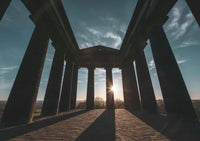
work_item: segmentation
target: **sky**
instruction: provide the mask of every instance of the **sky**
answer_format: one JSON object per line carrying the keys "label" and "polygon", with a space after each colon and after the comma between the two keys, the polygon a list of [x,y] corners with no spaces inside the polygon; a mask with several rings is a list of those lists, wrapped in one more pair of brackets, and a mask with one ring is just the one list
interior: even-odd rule
{"label": "sky", "polygon": [[[62,0],[68,18],[78,44],[81,49],[98,45],[101,45],[117,49],[120,49],[122,43],[137,1],[135,0]],[[180,69],[189,92],[192,99],[200,99],[200,74],[199,76],[200,68],[199,62],[200,58],[200,29],[184,0],[179,0],[168,15],[169,17],[168,21],[163,26]],[[0,55],[0,100],[7,100],[25,51],[27,47],[34,29],[34,25],[28,16],[31,15],[20,0],[13,0],[0,23],[0,46],[1,50]],[[53,57],[55,51],[50,41],[39,90],[37,100],[43,100],[45,93]],[[149,41],[145,49],[145,54],[149,69],[155,93],[157,99],[162,99],[162,95],[153,59]],[[95,97],[101,97],[105,100],[106,94],[105,69],[97,68],[95,71]],[[87,78],[88,72],[86,68],[79,69],[78,79],[77,100],[83,100],[86,98],[87,88]],[[123,94],[121,70],[117,68],[113,68],[113,81],[116,89],[114,98],[123,100]]]}

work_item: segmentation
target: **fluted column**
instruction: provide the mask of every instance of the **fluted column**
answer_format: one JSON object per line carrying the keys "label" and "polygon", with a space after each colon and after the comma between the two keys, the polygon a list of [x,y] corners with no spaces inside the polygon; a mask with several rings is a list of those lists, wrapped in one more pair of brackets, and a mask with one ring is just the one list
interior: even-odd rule
{"label": "fluted column", "polygon": [[199,5],[199,1],[197,0],[186,0],[186,1],[194,16],[196,20],[200,27],[200,14]]}
{"label": "fluted column", "polygon": [[67,59],[65,70],[63,83],[62,88],[60,102],[59,108],[59,112],[69,111],[70,109],[71,95],[72,89],[73,77],[74,63],[72,61],[68,60]]}
{"label": "fluted column", "polygon": [[180,71],[177,63],[167,38],[164,32],[163,27],[158,25],[153,28],[152,29],[150,33],[150,38],[151,46],[155,63],[158,76],[163,96],[165,104],[166,111],[169,113],[173,113],[178,114],[186,118],[196,118],[196,114],[193,107],[189,94],[186,87]]}
{"label": "fluted column", "polygon": [[96,68],[92,67],[88,67],[88,80],[87,93],[86,108],[87,110],[94,109],[94,69]]}
{"label": "fluted column", "polygon": [[72,91],[71,102],[70,109],[72,109],[70,110],[75,109],[76,105],[77,90],[77,86],[78,72],[78,67],[76,66],[74,66],[73,79]]}
{"label": "fluted column", "polygon": [[149,72],[146,60],[144,53],[144,51],[143,50],[138,52],[135,60],[137,73],[139,87],[141,100],[142,107],[142,111],[146,112],[157,113],[157,105],[153,88]]}
{"label": "fluted column", "polygon": [[44,100],[42,110],[42,115],[45,116],[52,115],[56,115],[58,112],[58,107],[60,92],[62,77],[63,71],[64,59],[64,55],[63,51],[56,49],[54,56],[53,63],[52,62],[51,70],[49,78],[48,83]]}
{"label": "fluted column", "polygon": [[112,69],[113,68],[109,67],[104,68],[106,69],[106,105],[107,109],[114,109],[114,93],[112,89],[113,85],[112,70]]}
{"label": "fluted column", "polygon": [[122,68],[122,78],[123,84],[124,100],[124,105],[126,109],[133,111],[140,111],[141,108],[138,89],[136,80],[134,66],[133,67],[133,62],[128,63],[125,67],[124,65]]}
{"label": "fluted column", "polygon": [[5,13],[11,1],[12,0],[1,0],[0,5],[0,22]]}
{"label": "fluted column", "polygon": [[49,37],[47,33],[44,31],[44,27],[37,25],[34,31],[27,49],[23,59],[17,75],[11,91],[8,100],[1,120],[3,124],[4,123],[24,123],[31,122],[33,114],[39,86],[42,72],[43,68],[49,41]]}

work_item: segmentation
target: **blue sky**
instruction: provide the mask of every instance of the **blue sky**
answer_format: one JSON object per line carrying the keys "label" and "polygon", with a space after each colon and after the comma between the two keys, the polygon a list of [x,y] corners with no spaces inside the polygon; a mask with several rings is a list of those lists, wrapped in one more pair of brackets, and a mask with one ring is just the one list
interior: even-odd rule
{"label": "blue sky", "polygon": [[[62,0],[73,31],[80,48],[85,48],[97,45],[102,45],[114,48],[119,50],[125,34],[136,4],[136,0],[67,0]],[[169,14],[169,20],[165,23],[164,28],[171,46],[179,65],[182,74],[191,97],[195,100],[200,98],[199,90],[200,92],[200,67],[199,63],[200,57],[200,29],[195,20],[184,0],[179,0]],[[24,54],[34,29],[34,24],[29,18],[30,14],[20,0],[13,0],[1,22],[0,23],[0,46],[1,50],[0,55],[0,99],[6,100],[7,99]],[[43,99],[45,92],[53,56],[55,51],[50,42],[43,72],[39,91],[38,95],[38,99]],[[157,99],[161,99],[162,97],[151,51],[149,42],[145,49],[145,53],[154,88]],[[105,70],[99,68],[95,70],[95,96],[101,97],[105,99]],[[86,95],[87,81],[87,69],[83,68],[79,70],[78,81],[78,99],[85,99]],[[118,89],[115,94],[115,98],[123,99],[123,95],[121,77],[121,71],[116,68],[113,71],[114,84]]]}

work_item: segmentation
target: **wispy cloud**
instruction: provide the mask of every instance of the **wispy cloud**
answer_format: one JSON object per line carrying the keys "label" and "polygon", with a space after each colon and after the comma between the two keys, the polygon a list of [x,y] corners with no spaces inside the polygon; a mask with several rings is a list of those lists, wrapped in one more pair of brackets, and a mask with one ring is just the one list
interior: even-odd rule
{"label": "wispy cloud", "polygon": [[111,32],[108,32],[106,35],[107,38],[110,38],[114,40],[114,42],[112,44],[114,48],[119,48],[120,44],[121,46],[122,41],[121,37]]}
{"label": "wispy cloud", "polygon": [[102,34],[101,32],[93,28],[88,28],[88,31],[94,35],[99,36],[103,35]]}
{"label": "wispy cloud", "polygon": [[121,70],[119,69],[113,69],[112,72],[115,73],[121,73]]}
{"label": "wispy cloud", "polygon": [[5,83],[4,81],[4,83],[0,83],[0,90],[6,90],[11,88],[12,83],[10,82]]}
{"label": "wispy cloud", "polygon": [[172,9],[171,22],[167,25],[166,30],[168,31],[174,28],[177,28],[179,26],[178,22],[181,16],[181,13],[180,8],[176,7]]}
{"label": "wispy cloud", "polygon": [[194,19],[192,13],[189,12],[186,16],[186,21],[181,24],[177,31],[172,33],[173,34],[175,35],[175,39],[177,39],[183,35],[184,35],[184,34],[190,25],[193,23]]}
{"label": "wispy cloud", "polygon": [[3,75],[10,72],[11,71],[17,68],[17,66],[12,66],[10,67],[4,67],[0,68],[0,75]]}
{"label": "wispy cloud", "polygon": [[148,65],[149,65],[149,69],[150,71],[154,69],[155,69],[155,65],[154,60],[151,60]]}
{"label": "wispy cloud", "polygon": [[183,1],[178,1],[174,8],[172,9],[170,15],[169,14],[169,18],[170,16],[169,21],[166,26],[166,32],[170,32],[171,37],[172,35],[173,40],[177,40],[178,39],[186,33],[189,27],[190,27],[194,20],[194,18],[191,12],[186,10],[185,11],[186,7],[186,6]]}
{"label": "wispy cloud", "polygon": [[182,64],[188,61],[189,60],[184,59],[182,60],[177,60],[178,65],[179,64]]}
{"label": "wispy cloud", "polygon": [[195,41],[184,41],[184,43],[183,41],[181,45],[180,43],[180,45],[175,48],[177,49],[182,48],[191,47],[189,46],[199,45],[199,43]]}
{"label": "wispy cloud", "polygon": [[90,47],[94,46],[90,43],[86,42],[80,45],[80,47],[81,49]]}

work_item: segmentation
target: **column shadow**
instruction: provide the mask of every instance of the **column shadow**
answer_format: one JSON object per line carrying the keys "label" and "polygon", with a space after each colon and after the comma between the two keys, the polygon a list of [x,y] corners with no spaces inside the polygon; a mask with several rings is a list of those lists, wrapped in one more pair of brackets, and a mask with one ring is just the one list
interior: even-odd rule
{"label": "column shadow", "polygon": [[200,139],[200,125],[198,121],[185,121],[179,118],[174,117],[170,117],[157,114],[142,113],[138,113],[130,112],[134,115],[153,128],[172,141],[189,141],[187,140],[194,141],[199,141]]}
{"label": "column shadow", "polygon": [[77,141],[115,141],[115,110],[106,110],[88,127],[76,140]]}
{"label": "column shadow", "polygon": [[32,123],[19,126],[7,128],[4,128],[0,129],[0,139],[1,141],[6,140],[22,135],[39,129],[56,123],[67,119],[72,117],[77,116],[86,112],[87,112],[86,110],[82,110],[80,111],[79,111],[71,113],[67,113],[63,115],[57,116],[51,118],[45,119],[38,121],[36,121]]}

